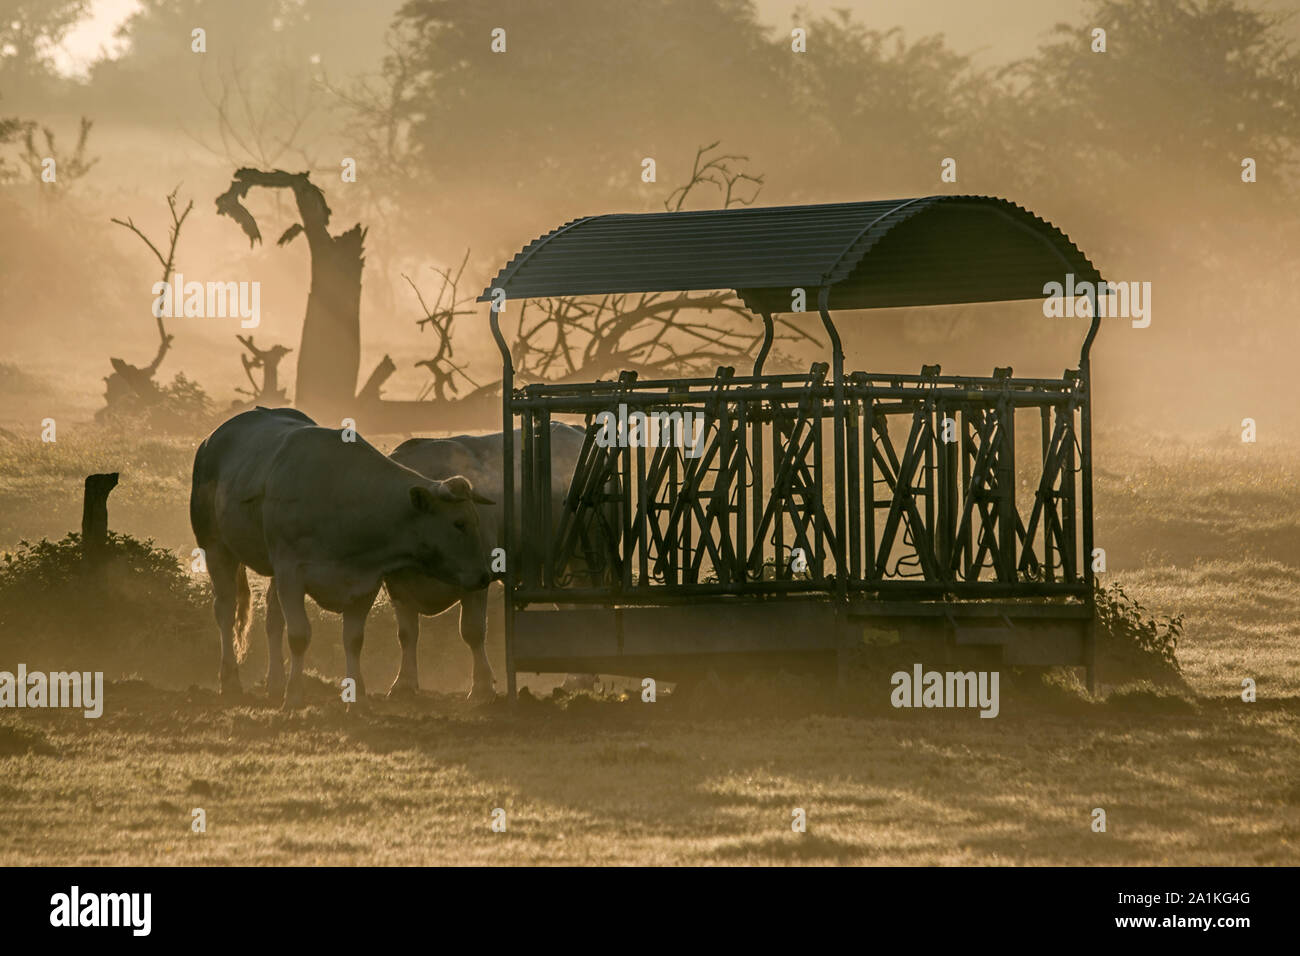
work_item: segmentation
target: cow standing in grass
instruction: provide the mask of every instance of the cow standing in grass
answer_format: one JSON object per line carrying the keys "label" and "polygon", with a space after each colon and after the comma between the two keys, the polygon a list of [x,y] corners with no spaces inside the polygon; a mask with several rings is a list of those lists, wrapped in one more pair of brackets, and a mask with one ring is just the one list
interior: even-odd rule
{"label": "cow standing in grass", "polygon": [[[357,435],[320,427],[297,410],[258,408],[228,419],[200,445],[195,458],[190,509],[192,527],[205,556],[214,594],[214,610],[221,633],[220,683],[223,695],[240,693],[236,647],[245,644],[252,613],[246,569],[274,578],[267,590],[268,696],[284,693],[284,706],[300,706],[303,694],[303,660],[311,636],[304,600],[309,595],[322,607],[342,614],[347,676],[355,681],[358,700],[365,693],[359,666],[365,620],[384,578],[391,575],[416,585],[433,581],[464,593],[482,593],[489,583],[489,568],[474,504],[490,505],[462,475],[433,481],[384,456]],[[286,685],[281,638],[287,623],[291,662]]]}
{"label": "cow standing in grass", "polygon": [[[467,590],[404,571],[386,577],[385,583],[395,609],[402,652],[401,666],[389,694],[412,693],[418,689],[417,656],[420,614],[436,615],[460,603],[460,635],[473,653],[473,680],[469,698],[473,702],[488,702],[496,696],[493,674],[484,648],[487,629],[487,591]],[[496,502],[504,502],[504,467],[502,433],[479,436],[461,436],[445,439],[410,439],[391,453],[391,459],[433,480],[453,473],[466,476]],[[552,517],[556,523],[563,513],[564,501],[584,443],[586,429],[551,422]],[[502,504],[479,506],[479,531],[486,551],[507,547]],[[515,456],[515,511],[518,516],[521,497],[520,455]],[[521,447],[520,431],[515,429],[515,448]],[[500,580],[503,574],[494,572],[493,579]]]}

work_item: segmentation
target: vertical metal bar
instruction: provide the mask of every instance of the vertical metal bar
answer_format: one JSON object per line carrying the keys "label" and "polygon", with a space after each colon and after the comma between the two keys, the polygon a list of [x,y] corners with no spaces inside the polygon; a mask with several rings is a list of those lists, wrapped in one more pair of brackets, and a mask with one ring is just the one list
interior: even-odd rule
{"label": "vertical metal bar", "polygon": [[514,414],[512,405],[514,369],[508,346],[500,328],[498,306],[494,303],[489,312],[490,329],[502,358],[503,488],[503,520],[505,528],[506,556],[504,583],[505,592],[504,611],[505,626],[504,643],[507,679],[507,698],[513,705],[517,700],[517,678],[514,661],[515,611],[514,596],[515,588],[514,567],[517,554],[514,520]]}
{"label": "vertical metal bar", "polygon": [[859,419],[861,410],[859,400],[853,399],[849,404],[847,423],[847,470],[849,511],[848,520],[849,536],[848,549],[850,557],[848,573],[855,584],[861,580],[861,504],[859,447],[860,441]]}
{"label": "vertical metal bar", "polygon": [[[752,516],[752,527],[756,540],[761,534],[762,520],[766,498],[764,486],[764,420],[762,402],[758,400],[752,421],[753,427],[753,442],[752,446],[753,472],[751,496]],[[763,550],[760,546],[757,550],[759,557],[759,567],[755,573],[757,580],[762,581]]]}
{"label": "vertical metal bar", "polygon": [[698,484],[701,472],[698,466],[692,467],[690,461],[684,459],[682,465],[683,495],[689,496],[685,507],[681,507],[681,583],[697,583],[696,577],[693,573],[692,536],[694,506],[698,499]]}
{"label": "vertical metal bar", "polygon": [[998,558],[999,580],[1008,583],[1014,582],[1016,574],[1015,546],[1016,542],[1015,512],[1014,425],[1014,406],[1008,394],[1004,392],[997,405],[1000,446],[998,453],[997,478],[999,490],[998,537]]}
{"label": "vertical metal bar", "polygon": [[1079,583],[1079,544],[1078,521],[1079,498],[1076,479],[1077,460],[1075,443],[1077,435],[1081,434],[1081,429],[1076,427],[1074,409],[1066,408],[1066,430],[1062,439],[1064,443],[1061,508],[1063,521],[1062,528],[1065,539],[1062,549],[1062,578],[1072,583]]}
{"label": "vertical metal bar", "polygon": [[[779,463],[786,453],[786,443],[793,440],[791,435],[792,429],[787,429],[788,422],[784,414],[785,407],[783,403],[774,413],[773,421],[772,464],[773,480],[772,484],[774,497],[778,494],[789,494],[789,488],[783,489],[779,487],[780,477]],[[774,577],[779,580],[788,577],[789,567],[785,554],[786,502],[779,502],[775,511],[773,523],[774,535]]]}
{"label": "vertical metal bar", "polygon": [[536,522],[539,508],[536,499],[537,490],[535,481],[536,459],[535,434],[535,409],[526,409],[521,416],[521,491],[520,523],[522,532],[520,544],[521,579],[527,587],[536,587],[540,582],[540,563],[537,550],[538,542]]}
{"label": "vertical metal bar", "polygon": [[[621,591],[628,594],[632,588],[633,556],[627,545],[634,539],[635,513],[632,509],[632,498],[635,487],[632,460],[630,416],[633,410],[629,408],[629,423],[622,449],[614,452],[614,467],[620,489],[618,515],[621,542],[619,546],[621,553]],[[648,422],[643,419],[643,427],[639,429],[638,442],[644,444],[645,433]]]}
{"label": "vertical metal bar", "polygon": [[552,450],[551,446],[552,428],[549,408],[542,411],[540,418],[540,432],[539,485],[541,496],[541,508],[539,544],[542,577],[545,588],[550,589],[554,587],[554,571],[555,531],[553,511],[554,487],[554,477],[552,471]]}
{"label": "vertical metal bar", "polygon": [[[932,402],[926,401],[927,432],[922,466],[924,477],[923,492],[926,498],[924,518],[925,524],[924,532],[929,541],[916,541],[917,550],[928,546],[931,556],[937,560],[935,530],[936,503],[935,498],[935,456],[934,452],[935,436],[934,424],[938,416],[937,410]],[[922,559],[922,568],[926,563]],[[919,539],[919,534],[914,536]]]}
{"label": "vertical metal bar", "polygon": [[818,308],[825,328],[832,344],[833,389],[834,399],[834,438],[836,561],[836,596],[841,602],[847,599],[847,579],[844,548],[845,544],[845,507],[844,463],[845,451],[843,349],[838,333],[828,312],[830,286],[824,286],[819,290]]}
{"label": "vertical metal bar", "polygon": [[765,311],[760,313],[764,323],[764,340],[754,364],[752,372],[753,377],[762,375],[765,362],[773,343],[774,335],[774,325],[770,312]]}
{"label": "vertical metal bar", "polygon": [[[735,567],[733,572],[736,580],[743,586],[748,580],[747,565],[750,548],[748,522],[749,505],[747,500],[748,460],[748,433],[749,427],[748,402],[743,396],[736,401],[737,434],[736,463],[734,474],[736,497],[735,512],[736,528]],[[727,522],[731,520],[730,497],[727,499]]]}
{"label": "vertical metal bar", "polygon": [[865,559],[864,570],[867,578],[873,578],[876,564],[875,515],[875,408],[873,394],[868,389],[864,402],[864,450],[865,472],[864,479],[865,543]]}
{"label": "vertical metal bar", "polygon": [[[730,507],[730,493],[734,476],[731,471],[736,438],[729,415],[730,403],[724,391],[724,386],[718,385],[715,405],[718,410],[718,459],[715,478],[711,492],[712,503],[705,512],[707,516],[711,510],[716,516],[718,556],[718,566],[714,570],[718,581],[725,585],[733,582],[734,568],[726,561],[727,544],[732,538]],[[707,525],[701,530],[706,533],[710,530]],[[741,550],[733,544],[733,552]]]}
{"label": "vertical metal bar", "polygon": [[[966,510],[966,500],[975,496],[972,484],[972,459],[975,452],[973,438],[977,427],[976,422],[982,420],[982,411],[968,407],[962,409],[960,433],[960,452],[962,479],[962,509]],[[967,524],[962,540],[955,544],[962,549],[961,573],[961,580],[969,580],[973,558],[973,549],[974,529],[976,522],[982,520],[978,509],[970,508],[971,519]]]}
{"label": "vertical metal bar", "polygon": [[[639,582],[639,588],[647,589],[649,585],[649,571],[648,556],[650,544],[649,523],[649,502],[647,492],[647,460],[646,443],[642,442],[637,450],[636,467],[636,482],[637,494],[636,509],[637,521],[636,534],[639,540],[637,551]],[[663,442],[663,435],[657,433],[659,444]],[[673,440],[670,435],[669,442]]]}
{"label": "vertical metal bar", "polygon": [[[1044,578],[1048,583],[1055,580],[1055,565],[1052,541],[1054,523],[1052,519],[1056,503],[1053,499],[1055,479],[1048,480],[1044,473],[1040,478],[1039,484],[1041,494],[1047,495],[1047,499],[1039,502],[1040,513],[1045,517],[1042,522],[1044,549]],[[1041,440],[1043,471],[1046,472],[1051,446],[1051,419],[1054,407],[1059,418],[1061,406],[1043,405],[1041,409]]]}
{"label": "vertical metal bar", "polygon": [[936,475],[937,522],[934,526],[935,557],[941,580],[947,580],[951,554],[950,503],[948,498],[950,486],[949,475],[950,444],[944,440],[945,431],[946,407],[941,401],[935,405],[935,419],[939,425],[939,430],[935,441],[937,462]]}
{"label": "vertical metal bar", "polygon": [[811,510],[813,518],[813,537],[815,561],[812,565],[815,569],[814,578],[820,582],[825,578],[825,555],[823,517],[825,510],[823,450],[824,410],[823,402],[817,398],[813,403],[815,409],[812,427],[813,479]]}
{"label": "vertical metal bar", "polygon": [[1092,555],[1094,546],[1092,446],[1091,439],[1091,370],[1090,349],[1099,327],[1098,297],[1095,288],[1090,294],[1092,309],[1092,323],[1081,352],[1080,379],[1084,392],[1081,408],[1082,494],[1082,523],[1084,575],[1088,590],[1088,605],[1091,612],[1086,626],[1085,643],[1085,661],[1087,686],[1090,693],[1095,693],[1096,669],[1096,645],[1095,580]]}
{"label": "vertical metal bar", "polygon": [[954,407],[949,411],[949,416],[953,423],[953,441],[945,443],[946,457],[946,472],[945,477],[948,518],[948,527],[947,534],[948,548],[944,568],[945,579],[954,580],[954,569],[957,562],[956,553],[957,543],[956,538],[959,521],[961,502],[960,496],[961,490],[958,479],[958,467],[961,450],[961,433],[958,421],[959,410]]}
{"label": "vertical metal bar", "polygon": [[680,492],[679,473],[679,451],[675,446],[669,455],[668,491],[668,507],[669,522],[665,540],[666,562],[667,566],[666,575],[669,584],[674,586],[682,583],[678,575],[679,559],[679,530],[677,504]]}

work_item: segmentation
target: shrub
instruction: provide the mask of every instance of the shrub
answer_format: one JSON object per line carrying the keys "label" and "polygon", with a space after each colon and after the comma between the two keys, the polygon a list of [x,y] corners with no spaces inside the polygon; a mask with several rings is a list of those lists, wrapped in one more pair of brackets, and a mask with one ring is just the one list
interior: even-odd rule
{"label": "shrub", "polygon": [[200,640],[212,629],[208,585],[194,581],[182,568],[175,555],[153,543],[110,531],[100,563],[90,568],[83,560],[80,534],[74,532],[57,541],[21,542],[15,551],[5,553],[0,561],[0,630],[5,656],[27,661],[75,654],[78,662],[94,662],[102,668],[175,673],[178,668],[189,674]]}
{"label": "shrub", "polygon": [[173,433],[185,433],[202,432],[211,426],[218,414],[213,402],[200,385],[178,372],[171,383],[161,386],[149,382],[149,390],[142,393],[133,391],[121,385],[115,386],[110,375],[107,405],[96,414],[97,421],[125,426],[140,425],[162,432]]}
{"label": "shrub", "polygon": [[1176,655],[1178,643],[1182,636],[1184,618],[1182,614],[1161,618],[1147,614],[1143,605],[1128,595],[1119,583],[1113,583],[1106,589],[1099,584],[1094,585],[1098,629],[1120,646],[1130,646],[1143,654],[1155,657],[1176,670],[1180,669]]}

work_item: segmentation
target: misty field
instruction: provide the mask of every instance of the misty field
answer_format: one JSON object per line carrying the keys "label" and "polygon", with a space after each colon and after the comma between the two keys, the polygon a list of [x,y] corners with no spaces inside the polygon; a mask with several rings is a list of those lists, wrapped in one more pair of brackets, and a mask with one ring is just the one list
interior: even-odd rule
{"label": "misty field", "polygon": [[[1224,698],[1146,712],[1138,699],[1059,712],[1004,703],[1004,716],[986,722],[973,714],[862,718],[764,713],[759,701],[747,717],[694,716],[668,702],[567,700],[565,705],[524,702],[513,716],[500,705],[478,713],[442,695],[399,707],[381,701],[366,715],[346,714],[322,688],[320,703],[292,715],[258,705],[224,708],[211,691],[165,692],[134,683],[111,687],[113,706],[96,724],[66,715],[6,722],[0,744],[5,774],[0,807],[0,859],[6,864],[517,864],[521,863],[1294,864],[1300,861],[1300,791],[1296,786],[1296,700],[1242,705]],[[1097,806],[1108,809],[1108,833],[1091,833],[1088,814]],[[191,810],[207,811],[207,833],[190,833]],[[791,811],[807,811],[808,833],[791,833]],[[507,832],[491,832],[491,813],[506,810]]]}
{"label": "misty field", "polygon": [[[82,618],[71,596],[50,634],[0,615],[0,668],[103,668],[107,681],[105,714],[95,721],[67,711],[5,711],[0,718],[0,864],[579,864],[1300,864],[1300,495],[1294,475],[1300,449],[1152,440],[1133,445],[1099,442],[1098,541],[1108,548],[1108,573],[1156,615],[1185,615],[1180,674],[1152,684],[1103,655],[1099,700],[1089,699],[1071,673],[1007,683],[997,719],[981,720],[974,711],[891,710],[887,672],[861,670],[839,704],[809,678],[727,679],[644,704],[625,684],[577,694],[555,690],[556,679],[526,676],[519,708],[468,706],[469,655],[456,634],[454,613],[423,625],[420,697],[398,702],[374,695],[361,710],[346,712],[334,684],[343,669],[336,617],[317,613],[308,666],[316,676],[305,710],[287,714],[265,700],[259,684],[266,661],[257,625],[243,673],[246,700],[230,706],[215,694],[216,632],[202,599],[166,610],[165,625],[142,631],[131,610],[89,606]],[[41,443],[0,437],[0,547],[15,549],[20,538],[57,537],[78,524],[81,477],[92,471],[121,468],[124,479],[108,504],[112,529],[156,540],[179,561],[189,553],[185,506],[192,441],[120,434]],[[397,648],[390,610],[381,604],[372,614],[364,662],[370,688],[382,694],[396,672]],[[493,614],[490,648],[501,685],[499,610]],[[1258,702],[1239,699],[1245,677],[1257,681]],[[1091,832],[1091,812],[1106,809],[1107,833]],[[794,809],[807,811],[807,834],[790,830]],[[190,832],[195,807],[206,811],[207,833]],[[495,808],[506,810],[506,832],[491,828]]]}
{"label": "misty field", "polygon": [[[887,4],[776,0],[505,1],[0,0],[0,728],[0,864],[1300,865],[1300,417],[1295,414],[1300,214],[1300,17],[1273,0],[1013,0]],[[1089,693],[1080,672],[1003,669],[997,718],[969,709],[893,709],[890,677],[897,668],[976,669],[954,648],[939,662],[867,630],[839,687],[799,673],[714,674],[642,701],[639,679],[520,674],[520,701],[470,706],[471,660],[454,610],[421,623],[418,696],[386,698],[401,660],[394,610],[382,592],[365,626],[363,703],[343,705],[341,619],[308,603],[307,706],[287,711],[266,696],[265,581],[252,575],[253,623],[238,695],[218,696],[219,636],[187,509],[196,447],[234,410],[291,405],[331,429],[347,422],[385,454],[406,437],[481,432],[503,421],[595,415],[598,394],[629,408],[717,409],[755,437],[672,471],[668,535],[643,530],[639,586],[656,566],[718,574],[697,533],[671,537],[708,491],[711,521],[761,505],[747,531],[756,567],[809,556],[772,529],[807,522],[820,547],[828,538],[806,491],[817,481],[890,512],[876,566],[889,577],[949,578],[910,550],[932,524],[940,554],[991,553],[1005,579],[1054,577],[1050,549],[1087,510],[1103,553],[1098,686]],[[376,487],[365,479],[324,495],[317,474],[358,476],[304,460],[277,472],[313,495],[281,580],[321,558],[322,528],[377,530],[375,548],[340,534],[347,565],[427,570],[447,563],[451,539],[364,508],[330,523]],[[18,669],[103,674],[103,713],[7,706]],[[875,408],[848,446],[842,388],[855,372]],[[492,585],[486,650],[504,692],[502,588]],[[92,499],[82,541],[84,481],[117,472],[103,529]],[[1016,554],[1015,504],[1054,501],[1022,535],[1044,549]],[[800,451],[766,473],[727,464],[783,445]],[[931,466],[926,519],[897,516]],[[893,458],[856,489],[839,466]],[[941,452],[950,415],[962,419],[957,456]],[[949,530],[958,458],[965,523]],[[624,483],[644,517],[657,490]],[[224,498],[251,505],[268,487],[251,485]],[[1067,493],[1086,466],[1095,496]]]}

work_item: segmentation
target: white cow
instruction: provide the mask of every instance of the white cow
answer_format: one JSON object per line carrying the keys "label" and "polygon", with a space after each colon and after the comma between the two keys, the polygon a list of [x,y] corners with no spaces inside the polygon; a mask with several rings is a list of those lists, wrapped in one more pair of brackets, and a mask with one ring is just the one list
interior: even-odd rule
{"label": "white cow", "polygon": [[[245,643],[251,615],[246,568],[273,578],[267,592],[268,696],[284,693],[285,707],[300,706],[303,694],[303,660],[311,635],[303,599],[308,595],[326,609],[342,613],[347,676],[355,681],[358,699],[365,693],[359,666],[366,616],[386,575],[413,582],[434,581],[467,593],[483,593],[489,583],[489,568],[474,504],[491,505],[462,475],[433,481],[384,456],[360,437],[320,427],[300,411],[258,408],[225,421],[200,445],[195,458],[190,509],[192,527],[205,556],[214,594],[214,609],[222,638],[220,677],[222,694],[240,693],[235,644]],[[286,623],[292,659],[286,685],[281,640]]]}

